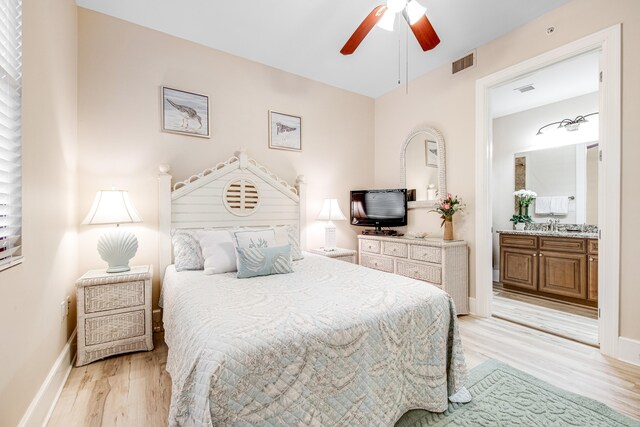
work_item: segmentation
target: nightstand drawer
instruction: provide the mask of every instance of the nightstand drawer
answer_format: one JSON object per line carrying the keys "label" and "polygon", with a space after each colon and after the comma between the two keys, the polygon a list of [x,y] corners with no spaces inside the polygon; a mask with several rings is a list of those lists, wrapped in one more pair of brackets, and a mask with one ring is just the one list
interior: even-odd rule
{"label": "nightstand drawer", "polygon": [[98,285],[85,288],[85,314],[94,313],[129,307],[134,307],[144,305],[145,301],[145,294],[144,281],[136,281],[134,282],[122,283],[114,284]]}
{"label": "nightstand drawer", "polygon": [[407,244],[403,243],[387,242],[382,242],[382,254],[387,255],[399,257],[406,258],[408,254],[408,248]]}
{"label": "nightstand drawer", "polygon": [[85,345],[89,346],[104,343],[145,335],[145,310],[138,310],[134,311],[85,319]]}
{"label": "nightstand drawer", "polygon": [[389,258],[378,257],[366,255],[361,254],[360,259],[360,265],[371,268],[388,272],[393,272],[394,270],[393,259]]}
{"label": "nightstand drawer", "polygon": [[439,285],[441,282],[441,269],[440,267],[408,262],[402,261],[397,261],[397,273],[408,277],[433,283]]}
{"label": "nightstand drawer", "polygon": [[379,241],[362,239],[360,244],[361,252],[375,253],[378,254],[380,253],[381,242]]}
{"label": "nightstand drawer", "polygon": [[424,246],[420,245],[410,245],[410,258],[415,260],[436,263],[441,263],[442,257],[442,252],[441,248],[437,247]]}

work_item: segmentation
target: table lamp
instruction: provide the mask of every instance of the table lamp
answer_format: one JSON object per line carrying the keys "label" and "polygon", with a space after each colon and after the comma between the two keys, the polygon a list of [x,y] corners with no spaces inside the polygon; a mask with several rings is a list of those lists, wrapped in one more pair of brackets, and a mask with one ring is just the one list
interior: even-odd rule
{"label": "table lamp", "polygon": [[130,200],[127,191],[119,190],[104,190],[97,192],[93,205],[82,223],[91,225],[106,224],[116,224],[116,228],[103,232],[99,238],[97,248],[102,259],[108,263],[107,273],[116,273],[130,271],[129,260],[136,254],[138,246],[137,238],[132,232],[119,228],[119,224],[143,222]]}
{"label": "table lamp", "polygon": [[317,218],[319,220],[328,221],[325,227],[325,242],[324,251],[332,251],[336,250],[336,227],[333,221],[338,220],[346,220],[346,218],[339,207],[337,199],[324,199],[323,206]]}

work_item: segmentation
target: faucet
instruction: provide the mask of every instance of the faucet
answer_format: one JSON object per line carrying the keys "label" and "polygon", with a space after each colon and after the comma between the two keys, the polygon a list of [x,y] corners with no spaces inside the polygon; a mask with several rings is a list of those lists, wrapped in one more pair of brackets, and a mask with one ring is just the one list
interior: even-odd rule
{"label": "faucet", "polygon": [[558,231],[558,227],[560,220],[558,219],[549,218],[547,221],[547,231],[555,232]]}

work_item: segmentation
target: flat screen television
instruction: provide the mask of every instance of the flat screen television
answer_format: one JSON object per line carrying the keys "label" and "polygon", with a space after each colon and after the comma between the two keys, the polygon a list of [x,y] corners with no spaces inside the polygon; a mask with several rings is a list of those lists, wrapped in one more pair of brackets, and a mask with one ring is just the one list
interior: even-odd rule
{"label": "flat screen television", "polygon": [[398,227],[407,225],[407,202],[406,189],[389,189],[385,190],[363,190],[351,191],[351,206],[350,213],[352,226],[375,227],[376,231],[381,231],[383,227]]}

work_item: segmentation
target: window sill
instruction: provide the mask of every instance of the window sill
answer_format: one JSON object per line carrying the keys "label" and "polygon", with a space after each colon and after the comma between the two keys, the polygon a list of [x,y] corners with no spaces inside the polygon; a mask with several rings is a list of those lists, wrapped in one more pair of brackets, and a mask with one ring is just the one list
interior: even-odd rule
{"label": "window sill", "polygon": [[9,269],[22,263],[24,259],[21,255],[20,257],[16,257],[16,258],[11,260],[10,262],[3,264],[0,265],[0,272]]}

